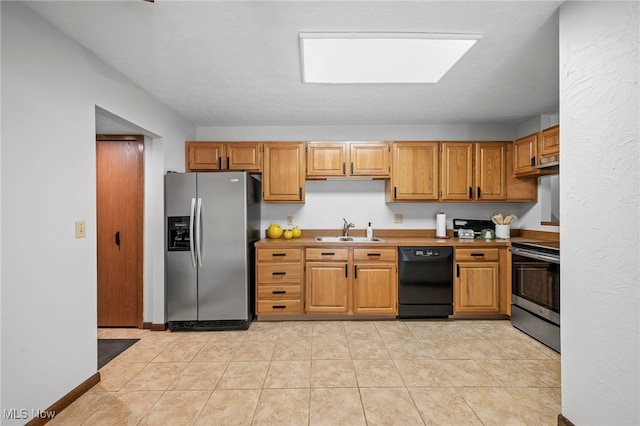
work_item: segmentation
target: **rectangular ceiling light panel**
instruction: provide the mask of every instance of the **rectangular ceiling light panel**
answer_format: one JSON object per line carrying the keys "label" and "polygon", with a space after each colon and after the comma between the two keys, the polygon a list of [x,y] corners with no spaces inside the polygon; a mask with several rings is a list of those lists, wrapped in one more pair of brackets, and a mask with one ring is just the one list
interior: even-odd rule
{"label": "rectangular ceiling light panel", "polygon": [[300,42],[302,64],[303,82],[308,83],[437,83],[453,66],[482,36],[473,34],[389,33],[300,33]]}

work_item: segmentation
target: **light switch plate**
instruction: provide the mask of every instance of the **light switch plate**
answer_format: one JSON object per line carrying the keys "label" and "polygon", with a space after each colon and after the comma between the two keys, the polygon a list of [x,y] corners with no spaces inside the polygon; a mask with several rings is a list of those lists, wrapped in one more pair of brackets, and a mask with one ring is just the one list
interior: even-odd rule
{"label": "light switch plate", "polygon": [[86,236],[86,222],[84,221],[76,221],[75,224],[75,232],[76,238],[85,238]]}
{"label": "light switch plate", "polygon": [[403,214],[395,214],[394,217],[394,223],[403,223]]}

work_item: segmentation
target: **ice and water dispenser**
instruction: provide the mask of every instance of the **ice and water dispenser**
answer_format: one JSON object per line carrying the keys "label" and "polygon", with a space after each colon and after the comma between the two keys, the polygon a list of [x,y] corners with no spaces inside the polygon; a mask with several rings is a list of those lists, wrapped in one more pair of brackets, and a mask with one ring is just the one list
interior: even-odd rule
{"label": "ice and water dispenser", "polygon": [[173,217],[168,217],[168,251],[190,251],[190,216],[175,216]]}

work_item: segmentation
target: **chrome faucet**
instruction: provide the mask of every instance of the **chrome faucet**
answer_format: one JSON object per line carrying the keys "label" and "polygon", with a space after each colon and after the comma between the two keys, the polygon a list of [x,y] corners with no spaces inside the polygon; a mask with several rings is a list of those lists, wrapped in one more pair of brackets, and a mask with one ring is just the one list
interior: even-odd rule
{"label": "chrome faucet", "polygon": [[344,217],[343,219],[344,223],[343,230],[343,236],[346,237],[348,236],[348,232],[350,228],[354,228],[356,226],[352,223],[349,223]]}

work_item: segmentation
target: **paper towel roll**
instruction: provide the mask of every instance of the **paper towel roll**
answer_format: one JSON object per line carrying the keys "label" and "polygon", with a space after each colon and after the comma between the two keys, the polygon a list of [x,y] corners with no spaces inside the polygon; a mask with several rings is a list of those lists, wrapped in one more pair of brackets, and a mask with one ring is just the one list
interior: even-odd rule
{"label": "paper towel roll", "polygon": [[436,216],[436,236],[439,237],[445,237],[446,235],[446,214],[444,213],[438,213]]}

